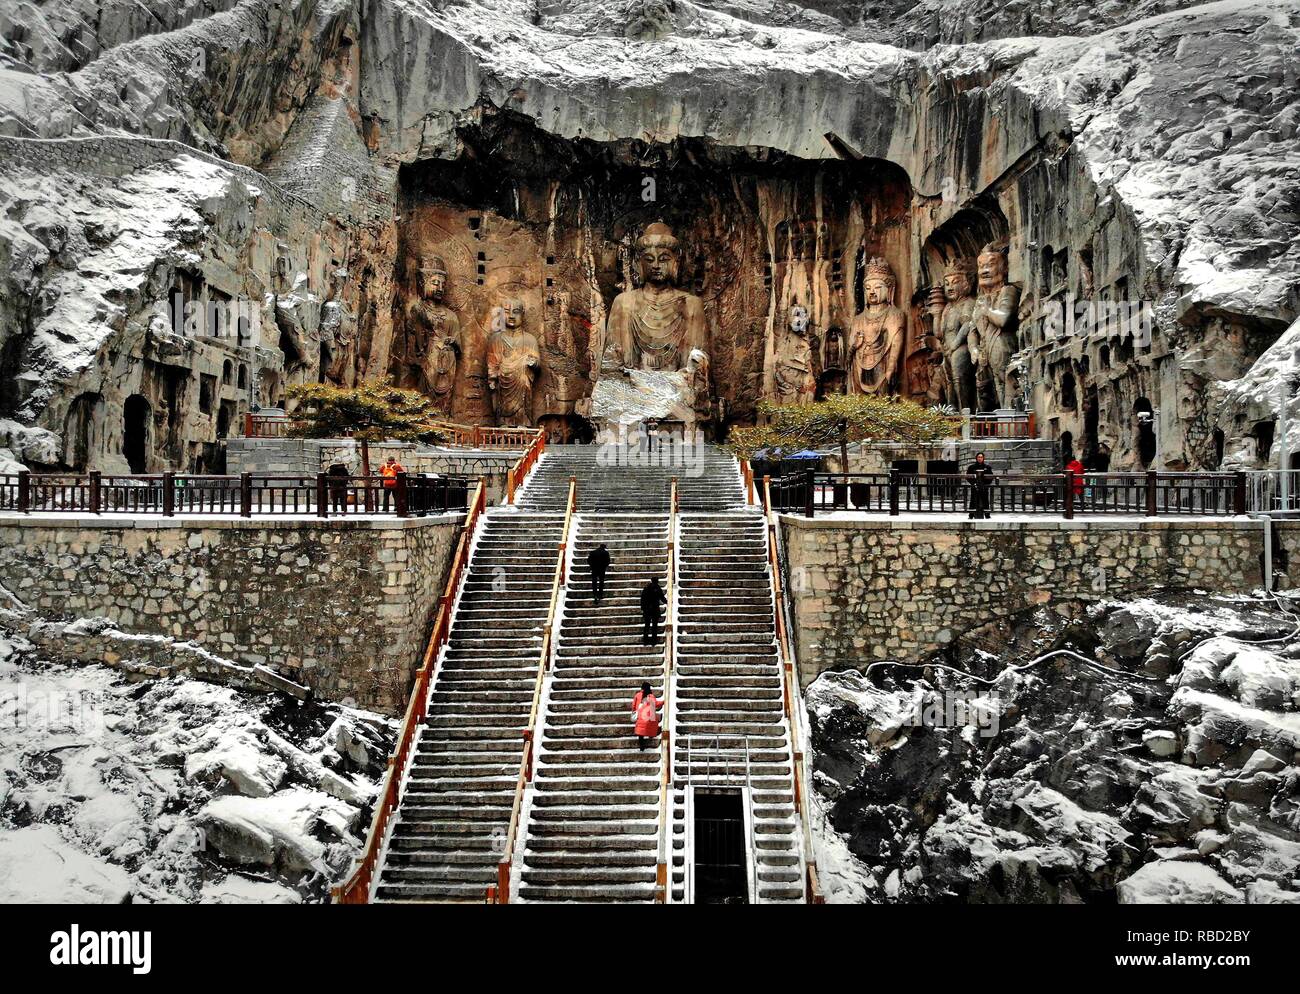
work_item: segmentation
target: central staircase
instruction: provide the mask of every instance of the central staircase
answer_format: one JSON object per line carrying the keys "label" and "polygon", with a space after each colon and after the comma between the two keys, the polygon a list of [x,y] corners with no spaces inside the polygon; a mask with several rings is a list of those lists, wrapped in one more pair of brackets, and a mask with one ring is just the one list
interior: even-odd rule
{"label": "central staircase", "polygon": [[[744,787],[752,868],[750,900],[780,902],[804,900],[803,843],[795,807],[794,755],[784,704],[764,518],[747,507],[735,457],[712,446],[639,452],[593,446],[549,446],[511,507],[489,510],[473,546],[445,648],[429,684],[428,710],[381,854],[371,898],[382,901],[481,901],[489,892],[526,902],[641,902],[690,900],[690,788]],[[554,659],[541,687],[531,771],[517,825],[512,819],[558,556],[567,555],[567,580],[553,620]],[[631,700],[643,681],[671,705],[663,720],[671,735],[671,784],[665,807],[660,802],[664,752],[659,742],[641,752],[633,728]],[[675,670],[666,688],[665,630],[653,646],[642,645],[639,594],[650,576],[675,593]],[[600,542],[612,554],[603,600],[594,601],[586,556]],[[567,550],[561,547],[570,478],[577,479],[577,503]],[[674,477],[677,481],[678,514],[670,508]]]}

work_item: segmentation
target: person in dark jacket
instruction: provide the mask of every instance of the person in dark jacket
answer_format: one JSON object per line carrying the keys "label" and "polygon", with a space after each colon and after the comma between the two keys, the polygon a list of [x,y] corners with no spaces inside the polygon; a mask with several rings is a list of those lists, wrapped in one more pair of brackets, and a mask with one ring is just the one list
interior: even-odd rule
{"label": "person in dark jacket", "polygon": [[598,602],[603,599],[606,572],[610,563],[611,558],[605,544],[601,543],[587,554],[587,564],[591,574],[591,578],[593,599]]}
{"label": "person in dark jacket", "polygon": [[643,630],[642,643],[648,645],[653,645],[657,642],[659,624],[661,616],[661,605],[667,603],[666,597],[660,586],[657,578],[652,578],[641,591],[641,607],[643,618]]}
{"label": "person in dark jacket", "polygon": [[979,452],[976,456],[976,460],[968,469],[966,474],[971,487],[971,494],[969,506],[969,519],[990,519],[990,491],[994,476],[993,470],[985,463],[985,453]]}

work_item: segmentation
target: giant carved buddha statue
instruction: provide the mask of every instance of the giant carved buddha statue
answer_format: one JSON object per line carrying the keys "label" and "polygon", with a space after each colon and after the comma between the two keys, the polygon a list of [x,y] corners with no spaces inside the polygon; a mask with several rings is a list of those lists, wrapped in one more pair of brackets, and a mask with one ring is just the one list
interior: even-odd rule
{"label": "giant carved buddha statue", "polygon": [[708,354],[708,338],[703,306],[700,298],[677,287],[680,244],[667,225],[657,222],[648,226],[636,243],[636,259],[643,285],[617,294],[609,313],[604,340],[604,351],[607,356],[621,356],[621,366],[633,369],[676,373],[685,368],[694,349]]}

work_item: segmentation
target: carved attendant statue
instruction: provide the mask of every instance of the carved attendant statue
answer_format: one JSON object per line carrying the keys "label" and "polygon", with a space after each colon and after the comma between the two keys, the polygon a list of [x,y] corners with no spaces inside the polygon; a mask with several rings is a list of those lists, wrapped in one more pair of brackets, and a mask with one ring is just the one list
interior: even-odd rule
{"label": "carved attendant statue", "polygon": [[796,303],[789,311],[786,333],[779,338],[774,359],[773,386],[776,403],[784,405],[803,405],[811,403],[815,398],[816,382],[813,374],[812,353],[807,337],[809,316],[807,309]]}
{"label": "carved attendant statue", "polygon": [[442,259],[435,256],[425,260],[419,271],[420,299],[413,305],[410,316],[421,351],[423,389],[432,395],[436,405],[445,412],[449,410],[459,361],[463,352],[459,317],[444,303],[449,271]]}
{"label": "carved attendant statue", "polygon": [[1014,386],[1009,382],[1008,369],[1011,358],[1018,349],[1016,326],[1020,289],[1006,282],[1007,265],[1005,247],[989,244],[982,249],[978,258],[979,291],[973,310],[969,339],[972,358],[976,369],[976,386],[982,410],[1012,407],[1014,400]]}
{"label": "carved attendant statue", "polygon": [[902,310],[892,304],[896,283],[892,269],[883,258],[875,257],[868,262],[864,286],[866,309],[854,318],[851,326],[848,360],[848,392],[858,394],[886,394],[896,392],[900,358],[904,342],[906,318]]}
{"label": "carved attendant statue", "polygon": [[692,350],[709,351],[702,299],[676,287],[679,266],[678,241],[664,223],[657,222],[648,226],[636,244],[637,259],[643,286],[621,292],[613,302],[606,325],[605,353],[616,347],[626,367],[660,371],[681,371],[685,366]]}
{"label": "carved attendant statue", "polygon": [[542,366],[539,343],[535,337],[524,328],[524,304],[518,298],[508,298],[493,313],[493,330],[488,338],[487,357],[488,386],[498,425],[532,426],[532,391]]}
{"label": "carved attendant statue", "polygon": [[968,337],[975,301],[971,295],[972,283],[970,259],[955,259],[946,267],[941,287],[932,288],[928,305],[935,341],[933,361],[936,365],[928,397],[932,402],[946,404],[960,410],[977,410],[974,382],[974,372],[968,344]]}

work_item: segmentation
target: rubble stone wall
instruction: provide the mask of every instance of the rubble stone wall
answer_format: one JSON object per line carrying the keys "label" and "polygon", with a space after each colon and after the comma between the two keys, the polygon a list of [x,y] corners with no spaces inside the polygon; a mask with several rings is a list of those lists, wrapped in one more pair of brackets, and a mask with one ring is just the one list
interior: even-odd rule
{"label": "rubble stone wall", "polygon": [[[781,519],[786,556],[786,585],[792,600],[801,678],[806,684],[827,668],[847,666],[860,667],[876,659],[916,659],[950,644],[967,631],[1036,607],[1093,602],[1160,591],[1205,589],[1223,595],[1261,587],[1262,526],[1247,518],[1208,520],[1105,520],[981,521],[802,518],[784,514]],[[1299,527],[1290,544],[1300,541]]]}
{"label": "rubble stone wall", "polygon": [[263,665],[331,700],[351,698],[359,705],[394,714],[401,712],[445,581],[462,514],[402,520],[183,520],[7,516],[0,519],[0,583],[44,619],[103,617],[125,632],[184,638],[242,665]]}

